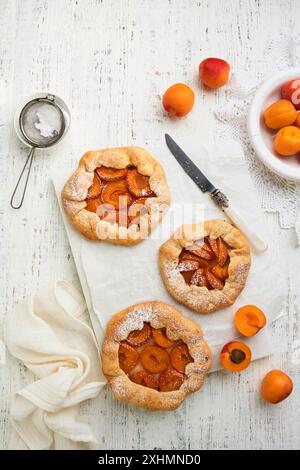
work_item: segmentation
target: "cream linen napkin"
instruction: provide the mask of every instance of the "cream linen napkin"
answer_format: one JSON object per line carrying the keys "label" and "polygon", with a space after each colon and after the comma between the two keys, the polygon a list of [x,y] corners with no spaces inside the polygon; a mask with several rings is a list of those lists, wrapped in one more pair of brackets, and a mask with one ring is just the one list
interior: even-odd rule
{"label": "cream linen napkin", "polygon": [[97,396],[100,390],[106,384],[101,372],[98,346],[92,329],[79,318],[86,310],[86,302],[78,291],[66,281],[58,280],[52,289],[41,290],[26,302],[18,304],[7,318],[5,335],[8,348],[11,354],[23,362],[34,374],[38,379],[24,388],[16,394],[11,411],[13,433],[9,448],[18,449],[91,449],[96,440],[88,424],[77,420],[80,402]]}

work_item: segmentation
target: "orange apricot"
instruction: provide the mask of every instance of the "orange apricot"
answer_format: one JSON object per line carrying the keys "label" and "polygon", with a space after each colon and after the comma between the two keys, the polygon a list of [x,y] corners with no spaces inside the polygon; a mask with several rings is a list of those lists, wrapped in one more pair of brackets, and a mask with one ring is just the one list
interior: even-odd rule
{"label": "orange apricot", "polygon": [[199,68],[199,77],[202,82],[209,88],[216,89],[223,86],[227,83],[229,78],[230,68],[229,64],[224,60],[217,58],[207,58],[200,63]]}
{"label": "orange apricot", "polygon": [[101,200],[98,196],[97,198],[89,199],[86,200],[86,205],[85,209],[91,212],[93,212],[97,213],[97,210],[101,204]]}
{"label": "orange apricot", "polygon": [[138,370],[140,371],[133,372],[129,377],[131,381],[137,384],[148,387],[149,388],[156,389],[157,391],[159,384],[158,377],[155,376],[142,370]]}
{"label": "orange apricot", "polygon": [[106,181],[111,181],[117,179],[125,178],[127,173],[127,168],[123,169],[119,169],[108,167],[102,166],[95,169],[97,173],[100,178]]}
{"label": "orange apricot", "polygon": [[86,198],[88,199],[91,199],[99,196],[101,192],[101,184],[98,178],[95,173],[92,184],[89,188],[88,191]]}
{"label": "orange apricot", "polygon": [[294,123],[294,125],[298,127],[299,129],[300,127],[300,113],[298,113],[297,117]]}
{"label": "orange apricot", "polygon": [[169,356],[168,352],[161,348],[157,346],[148,345],[141,351],[140,356],[141,363],[145,370],[152,373],[158,373],[162,372],[168,368],[169,362]]}
{"label": "orange apricot", "polygon": [[223,267],[222,267],[218,264],[211,268],[211,272],[218,278],[222,280],[225,280],[228,276],[228,267],[227,265]]}
{"label": "orange apricot", "polygon": [[289,100],[281,99],[269,106],[264,112],[264,117],[265,123],[268,128],[275,129],[279,129],[289,125],[293,124],[297,116],[297,112],[293,104]]}
{"label": "orange apricot", "polygon": [[168,338],[166,334],[166,329],[164,328],[160,329],[153,329],[152,332],[153,338],[156,344],[161,347],[164,348],[168,348],[173,346],[174,345],[174,341]]}
{"label": "orange apricot", "polygon": [[274,142],[274,148],[277,153],[282,156],[289,156],[297,154],[300,150],[300,129],[295,126],[287,126],[279,130],[275,137]]}
{"label": "orange apricot", "polygon": [[128,344],[124,343],[121,343],[119,349],[119,360],[120,368],[126,373],[127,373],[134,368],[137,363],[139,355],[137,351],[132,347]]}
{"label": "orange apricot", "polygon": [[293,383],[291,379],[288,375],[283,372],[279,370],[272,370],[267,373],[262,382],[261,387],[261,397],[267,402],[274,404],[281,402],[291,394],[293,389]]}
{"label": "orange apricot", "polygon": [[107,204],[111,204],[113,206],[117,209],[119,209],[120,205],[130,205],[133,199],[130,193],[128,192],[127,187],[126,180],[121,179],[119,180],[115,180],[107,182],[104,186],[102,191],[101,196],[103,203]]}
{"label": "orange apricot", "polygon": [[179,372],[184,373],[186,365],[193,361],[193,359],[190,354],[187,345],[183,344],[176,346],[172,349],[172,350],[170,354],[171,363],[174,368]]}
{"label": "orange apricot", "polygon": [[256,335],[260,329],[264,327],[266,323],[266,318],[263,312],[257,307],[253,305],[245,305],[237,310],[235,317],[235,324],[238,331],[244,336],[249,337]]}
{"label": "orange apricot", "polygon": [[220,362],[224,368],[231,372],[239,372],[247,368],[251,361],[251,351],[249,347],[245,344],[239,341],[233,341],[226,344],[222,349],[220,355]]}
{"label": "orange apricot", "polygon": [[181,117],[186,115],[192,110],[194,103],[194,92],[190,87],[182,83],[178,83],[173,85],[167,89],[163,96],[163,105],[164,109],[168,112],[170,116],[174,116]]}
{"label": "orange apricot", "polygon": [[184,375],[180,373],[173,369],[168,369],[160,375],[159,380],[159,390],[162,392],[169,392],[171,391],[178,390],[181,386],[184,380]]}
{"label": "orange apricot", "polygon": [[149,196],[154,195],[151,188],[150,189],[149,180],[149,176],[146,176],[141,174],[135,169],[129,169],[127,175],[127,182],[128,188],[131,194],[136,197],[140,198]]}
{"label": "orange apricot", "polygon": [[148,323],[144,323],[143,328],[140,330],[134,330],[130,332],[127,338],[127,342],[132,346],[138,347],[146,343],[147,343],[150,338],[152,333],[152,329]]}

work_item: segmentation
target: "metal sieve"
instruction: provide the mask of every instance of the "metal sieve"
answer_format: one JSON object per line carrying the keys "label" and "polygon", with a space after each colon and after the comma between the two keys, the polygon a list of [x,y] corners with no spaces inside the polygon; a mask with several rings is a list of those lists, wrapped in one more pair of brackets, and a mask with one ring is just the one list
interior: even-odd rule
{"label": "metal sieve", "polygon": [[[15,115],[15,129],[18,136],[23,143],[31,147],[31,149],[19,177],[12,195],[10,203],[11,207],[15,209],[19,209],[23,203],[28,182],[36,149],[44,149],[53,146],[59,142],[67,132],[70,122],[70,114],[68,108],[62,99],[52,94],[44,93],[35,95],[18,109]],[[19,202],[16,204],[17,192],[22,180],[26,174],[24,186]],[[27,175],[25,171],[27,167]]]}

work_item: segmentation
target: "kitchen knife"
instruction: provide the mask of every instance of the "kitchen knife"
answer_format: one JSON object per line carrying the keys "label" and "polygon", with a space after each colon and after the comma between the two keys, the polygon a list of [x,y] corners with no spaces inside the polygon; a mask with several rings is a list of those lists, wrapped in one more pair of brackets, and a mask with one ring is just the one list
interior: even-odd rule
{"label": "kitchen knife", "polygon": [[166,143],[169,149],[175,158],[187,174],[195,183],[203,193],[208,193],[214,201],[222,210],[233,223],[235,225],[245,234],[253,248],[256,252],[261,253],[267,249],[267,244],[250,226],[245,220],[231,205],[225,194],[215,187],[201,171],[168,134],[165,134]]}

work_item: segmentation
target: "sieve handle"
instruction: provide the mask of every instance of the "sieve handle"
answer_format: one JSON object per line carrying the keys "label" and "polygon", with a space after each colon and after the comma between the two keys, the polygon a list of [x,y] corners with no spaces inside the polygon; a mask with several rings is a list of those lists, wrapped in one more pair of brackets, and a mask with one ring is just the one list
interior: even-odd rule
{"label": "sieve handle", "polygon": [[[35,149],[35,147],[32,147],[28,155],[27,159],[23,168],[20,175],[14,190],[10,201],[10,206],[14,209],[18,209],[22,206],[24,199],[25,194],[27,187],[28,182],[33,160]],[[19,186],[23,178],[24,172],[29,162],[29,164],[25,182],[21,199],[18,205],[16,205],[15,201],[15,197]]]}

